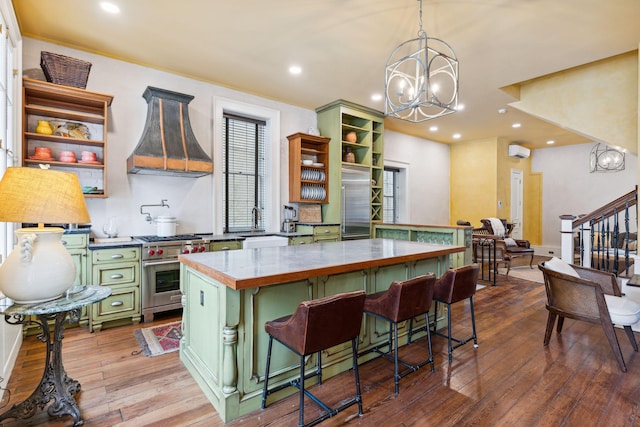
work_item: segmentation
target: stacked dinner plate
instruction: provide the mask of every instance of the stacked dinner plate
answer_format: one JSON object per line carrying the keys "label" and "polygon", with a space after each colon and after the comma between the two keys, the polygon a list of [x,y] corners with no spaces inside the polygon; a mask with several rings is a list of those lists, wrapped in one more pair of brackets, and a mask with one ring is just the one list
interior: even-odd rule
{"label": "stacked dinner plate", "polygon": [[324,200],[326,197],[326,189],[321,185],[303,185],[301,188],[301,198],[308,200]]}
{"label": "stacked dinner plate", "polygon": [[301,174],[301,178],[302,180],[319,182],[325,182],[326,177],[326,173],[325,172],[321,170],[307,169],[302,169]]}

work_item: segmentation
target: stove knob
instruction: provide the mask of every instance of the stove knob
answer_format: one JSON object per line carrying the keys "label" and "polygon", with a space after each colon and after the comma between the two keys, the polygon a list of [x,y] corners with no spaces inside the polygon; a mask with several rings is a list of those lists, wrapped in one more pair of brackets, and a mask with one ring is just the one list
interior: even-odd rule
{"label": "stove knob", "polygon": [[151,256],[155,255],[156,251],[155,253],[155,250],[151,249],[148,250],[148,255]]}
{"label": "stove knob", "polygon": [[199,247],[199,252],[204,252],[206,249],[204,245],[203,245]]}
{"label": "stove knob", "polygon": [[159,249],[161,248],[157,249],[157,253],[158,255],[162,255],[163,253],[163,249]]}
{"label": "stove knob", "polygon": [[194,247],[191,249],[191,253],[195,253],[199,250],[195,247]]}
{"label": "stove knob", "polygon": [[189,254],[190,252],[188,248],[184,248],[186,249],[183,249],[182,253],[185,254]]}

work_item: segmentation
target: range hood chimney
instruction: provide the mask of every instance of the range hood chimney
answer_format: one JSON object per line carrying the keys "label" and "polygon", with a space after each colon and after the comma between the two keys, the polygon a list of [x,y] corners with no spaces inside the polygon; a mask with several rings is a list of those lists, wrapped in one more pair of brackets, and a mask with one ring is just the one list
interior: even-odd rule
{"label": "range hood chimney", "polygon": [[188,104],[194,97],[192,96],[148,86],[143,94],[148,106],[146,122],[140,140],[132,153],[127,160],[128,173],[196,177],[212,174],[213,170],[213,163],[210,157],[202,150],[195,137],[191,128],[188,113]]}

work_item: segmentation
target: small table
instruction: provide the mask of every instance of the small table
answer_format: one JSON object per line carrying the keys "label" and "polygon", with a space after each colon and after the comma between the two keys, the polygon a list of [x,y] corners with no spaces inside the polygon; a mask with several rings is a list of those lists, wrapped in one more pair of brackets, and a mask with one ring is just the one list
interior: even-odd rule
{"label": "small table", "polygon": [[[43,410],[49,404],[47,411],[49,415],[59,417],[65,415],[71,415],[74,420],[73,426],[80,426],[84,422],[81,416],[79,408],[73,396],[80,390],[80,383],[67,376],[62,363],[62,340],[64,336],[64,322],[68,315],[70,321],[79,321],[81,307],[104,300],[111,295],[111,289],[103,286],[74,286],[67,291],[66,295],[55,300],[33,304],[16,304],[6,307],[0,307],[0,313],[5,314],[5,321],[10,324],[19,324],[34,323],[39,325],[43,331],[37,338],[46,344],[47,350],[43,375],[39,384],[30,396],[20,404],[14,405],[0,416],[0,421],[8,418],[23,419],[33,417],[39,410]],[[53,333],[50,329],[49,321],[55,321]],[[29,315],[35,315],[37,320],[29,319]]]}

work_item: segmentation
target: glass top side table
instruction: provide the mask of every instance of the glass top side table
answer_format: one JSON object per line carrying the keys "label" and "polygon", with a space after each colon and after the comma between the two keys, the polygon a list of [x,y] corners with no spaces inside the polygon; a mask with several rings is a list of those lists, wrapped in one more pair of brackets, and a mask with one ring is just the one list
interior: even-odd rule
{"label": "glass top side table", "polygon": [[[44,371],[40,383],[29,397],[21,403],[14,405],[0,416],[0,421],[10,418],[19,419],[25,419],[34,416],[38,411],[42,411],[48,405],[47,413],[51,416],[59,417],[70,414],[74,421],[73,426],[80,426],[84,422],[81,416],[79,408],[73,396],[80,390],[80,383],[67,376],[62,363],[62,340],[64,336],[64,324],[68,315],[71,322],[79,320],[81,307],[104,300],[111,295],[111,289],[103,286],[74,286],[67,291],[66,295],[55,300],[34,304],[14,304],[10,306],[0,306],[0,313],[4,314],[6,322],[10,324],[24,324],[29,322],[38,324],[42,331],[37,338],[46,344],[46,354]],[[50,328],[49,321],[55,322],[53,332]],[[28,319],[29,315],[35,315],[37,320]]]}

